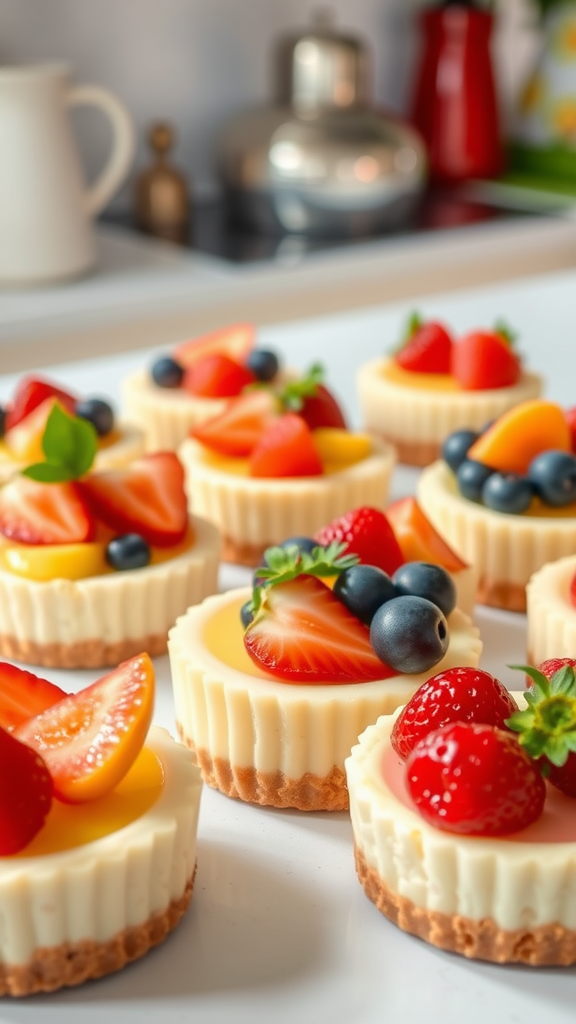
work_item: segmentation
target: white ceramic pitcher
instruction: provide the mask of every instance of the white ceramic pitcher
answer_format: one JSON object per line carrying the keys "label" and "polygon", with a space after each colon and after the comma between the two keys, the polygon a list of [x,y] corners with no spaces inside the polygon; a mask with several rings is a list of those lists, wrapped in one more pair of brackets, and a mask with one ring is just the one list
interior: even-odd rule
{"label": "white ceramic pitcher", "polygon": [[[109,92],[97,86],[70,86],[68,68],[60,65],[0,67],[0,281],[9,283],[46,282],[75,276],[86,272],[96,261],[91,220],[105,205],[126,176],[134,154],[135,138],[132,121],[125,107]],[[100,107],[109,117],[113,131],[112,151],[101,173],[90,189],[85,186],[70,127],[67,107],[88,104]]]}

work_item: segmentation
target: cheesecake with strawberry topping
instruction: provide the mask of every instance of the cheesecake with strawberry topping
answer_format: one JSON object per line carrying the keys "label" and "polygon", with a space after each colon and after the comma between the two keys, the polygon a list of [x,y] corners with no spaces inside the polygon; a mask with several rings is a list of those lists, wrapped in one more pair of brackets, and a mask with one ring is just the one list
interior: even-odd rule
{"label": "cheesecake with strawberry topping", "polygon": [[573,667],[550,665],[525,669],[534,681],[529,691],[511,694],[487,673],[460,667],[433,677],[416,692],[406,707],[381,718],[364,732],[346,762],[357,872],[366,893],[382,913],[402,929],[442,949],[493,962],[535,965],[566,965],[576,963],[576,823],[574,745],[576,714],[576,678]]}
{"label": "cheesecake with strawberry topping", "polygon": [[136,372],[125,379],[122,385],[123,404],[128,418],[144,432],[147,451],[176,450],[195,425],[213,417],[223,411],[229,398],[237,396],[246,388],[262,381],[268,382],[279,376],[279,361],[274,353],[256,348],[256,331],[253,324],[237,323],[179,343],[170,353],[156,357],[149,367]]}
{"label": "cheesecake with strawberry topping", "polygon": [[216,591],[220,546],[218,531],[210,524],[188,513],[182,466],[173,452],[157,453],[136,459],[126,468],[92,471],[96,442],[92,425],[54,406],[49,416],[43,438],[44,460],[28,467],[0,487],[0,655],[25,662],[64,668],[87,668],[114,664],[144,648],[154,655],[165,652],[168,628],[187,607]]}
{"label": "cheesecake with strawberry topping", "polygon": [[187,484],[194,510],[216,524],[223,535],[224,560],[255,566],[266,548],[280,542],[287,534],[312,536],[330,517],[364,504],[384,508],[395,459],[394,449],[363,434],[349,431],[338,403],[324,384],[322,367],[314,365],[304,377],[251,389],[229,401],[223,413],[196,426],[177,451],[186,471]]}
{"label": "cheesecake with strawberry topping", "polygon": [[456,589],[447,571],[428,563],[404,563],[395,544],[389,546],[388,572],[373,564],[363,564],[337,540],[324,547],[307,538],[294,538],[266,552],[265,563],[255,571],[256,587],[226,592],[186,611],[169,633],[169,649],[178,732],[194,753],[205,783],[232,797],[258,804],[307,810],[343,810],[349,805],[343,763],[360,732],[380,715],[405,702],[435,666],[476,665],[482,648],[477,629],[455,605]]}
{"label": "cheesecake with strawberry topping", "polygon": [[481,603],[514,611],[526,611],[526,587],[531,576],[545,564],[563,558],[576,551],[576,455],[572,449],[571,431],[564,411],[556,402],[535,399],[520,404],[503,415],[481,433],[467,430],[457,431],[445,440],[442,459],[424,470],[417,485],[418,499],[435,528],[444,536],[448,536],[455,551],[464,559],[477,566],[480,576],[478,599]]}
{"label": "cheesecake with strawberry topping", "polygon": [[191,900],[196,866],[196,835],[201,787],[200,775],[188,751],[151,723],[154,693],[154,671],[148,654],[140,654],[78,693],[68,696],[48,681],[0,661],[0,899],[2,910],[0,937],[0,995],[22,996],[80,984],[120,969],[161,942],[177,924]]}
{"label": "cheesecake with strawberry topping", "polygon": [[55,403],[70,414],[82,417],[93,424],[96,431],[97,445],[94,460],[95,466],[100,469],[123,467],[144,453],[144,434],[137,426],[116,420],[113,410],[108,402],[100,398],[82,398],[48,380],[35,376],[26,376],[20,380],[12,400],[0,409],[0,484],[29,464],[43,459],[42,441],[48,417]]}
{"label": "cheesecake with strawberry topping", "polygon": [[392,357],[374,360],[362,366],[358,372],[357,383],[362,419],[366,430],[375,436],[390,442],[397,448],[400,461],[417,466],[425,466],[437,459],[444,439],[455,430],[466,428],[478,431],[489,422],[520,402],[539,396],[542,389],[542,378],[523,369],[520,358],[514,350],[512,335],[501,325],[492,330],[475,330],[456,341],[442,323],[422,320],[417,314],[410,318],[403,344]]}

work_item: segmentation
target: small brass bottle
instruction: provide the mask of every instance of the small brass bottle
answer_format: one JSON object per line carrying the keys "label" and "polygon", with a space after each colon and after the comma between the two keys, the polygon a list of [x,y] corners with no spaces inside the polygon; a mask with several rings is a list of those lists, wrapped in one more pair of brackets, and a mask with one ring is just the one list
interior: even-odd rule
{"label": "small brass bottle", "polygon": [[134,190],[136,222],[139,229],[149,234],[175,243],[184,244],[188,241],[191,221],[191,201],[190,188],[184,175],[169,160],[168,156],[175,143],[175,132],[171,125],[159,122],[151,126],[148,136],[148,143],[154,155],[152,165],[137,177]]}

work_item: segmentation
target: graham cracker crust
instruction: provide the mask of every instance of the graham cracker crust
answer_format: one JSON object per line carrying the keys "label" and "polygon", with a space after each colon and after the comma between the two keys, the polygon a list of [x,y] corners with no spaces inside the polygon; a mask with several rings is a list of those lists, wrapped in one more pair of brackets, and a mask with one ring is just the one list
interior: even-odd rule
{"label": "graham cracker crust", "polygon": [[87,940],[36,949],[31,960],[25,965],[0,964],[0,995],[25,996],[40,992],[50,992],[63,987],[72,987],[119,970],[131,962],[143,956],[152,948],[164,940],[168,933],[176,927],[189,905],[193,891],[196,867],[188,882],[183,895],[172,901],[164,911],[153,913],[144,924],[127,928],[105,943]]}
{"label": "graham cracker crust", "polygon": [[279,808],[291,808],[303,811],[331,811],[348,810],[349,804],[345,773],[335,765],[324,778],[308,772],[298,779],[286,778],[282,772],[259,772],[253,767],[233,767],[229,761],[222,758],[213,758],[208,751],[196,748],[193,742],[185,735],[181,725],[176,723],[180,740],[193,751],[204,782],[212,788],[219,790],[227,796],[251,803]]}
{"label": "graham cracker crust", "polygon": [[370,429],[369,433],[378,439],[394,446],[397,452],[399,463],[420,467],[424,467],[440,458],[442,446],[440,442],[420,441],[408,441]]}
{"label": "graham cracker crust", "polygon": [[243,565],[252,568],[263,564],[263,555],[266,548],[270,547],[271,543],[255,545],[249,544],[241,544],[236,542],[229,537],[223,535],[222,542],[222,560],[226,562]]}
{"label": "graham cracker crust", "polygon": [[506,610],[526,613],[526,586],[518,584],[482,577],[479,583],[476,599],[478,603]]}
{"label": "graham cracker crust", "polygon": [[557,923],[531,928],[508,930],[500,928],[492,918],[475,920],[456,914],[450,915],[417,907],[413,902],[389,890],[375,870],[368,866],[362,851],[355,845],[355,861],[358,877],[368,897],[384,915],[401,929],[439,948],[460,954],[466,957],[498,963],[519,963],[532,966],[567,966],[576,962],[576,932]]}
{"label": "graham cracker crust", "polygon": [[152,657],[167,653],[167,634],[151,634],[138,638],[129,638],[113,643],[107,643],[104,638],[95,638],[70,644],[58,643],[43,644],[6,635],[0,634],[0,656],[27,664],[47,667],[71,669],[114,667],[121,662],[145,651]]}

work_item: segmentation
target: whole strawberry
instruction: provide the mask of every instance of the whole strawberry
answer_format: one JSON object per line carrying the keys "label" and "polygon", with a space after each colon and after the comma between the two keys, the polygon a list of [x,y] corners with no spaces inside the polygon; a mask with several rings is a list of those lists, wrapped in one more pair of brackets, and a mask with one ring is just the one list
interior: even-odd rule
{"label": "whole strawberry", "polygon": [[357,555],[362,563],[376,566],[392,575],[405,561],[391,526],[383,512],[370,506],[363,506],[335,519],[316,534],[315,539],[319,545],[326,547],[333,542],[347,544],[346,553]]}
{"label": "whole strawberry", "polygon": [[508,721],[509,728],[518,733],[518,741],[539,764],[549,782],[569,797],[576,798],[576,714],[576,659],[563,658],[544,661],[537,670],[530,666],[514,666],[526,672],[533,681],[533,686],[526,691],[525,695],[528,706],[525,710],[516,712]]}
{"label": "whole strawberry", "polygon": [[430,733],[416,745],[407,762],[406,776],[409,793],[419,812],[428,823],[441,830],[464,835],[499,836],[518,832],[537,820],[542,811],[546,794],[546,786],[537,766],[520,746],[513,734],[488,725],[457,722]]}
{"label": "whole strawberry", "polygon": [[513,337],[506,328],[499,326],[492,331],[474,331],[464,337],[452,347],[451,372],[462,389],[469,390],[495,389],[515,385],[521,376],[521,362],[513,348]]}
{"label": "whole strawberry", "polygon": [[405,760],[419,741],[432,731],[457,721],[487,724],[504,729],[506,719],[518,710],[515,700],[499,680],[483,670],[469,667],[454,667],[439,673],[422,684],[404,708],[395,723],[391,737],[393,749]]}
{"label": "whole strawberry", "polygon": [[28,746],[18,740],[4,729],[0,729],[0,856],[6,856],[19,852],[31,841],[43,825],[51,805],[53,793],[53,782],[42,758]]}
{"label": "whole strawberry", "polygon": [[446,374],[450,373],[452,340],[445,327],[441,323],[430,321],[423,321],[417,313],[410,318],[405,344],[395,355],[395,362],[404,369],[413,372],[425,373]]}

